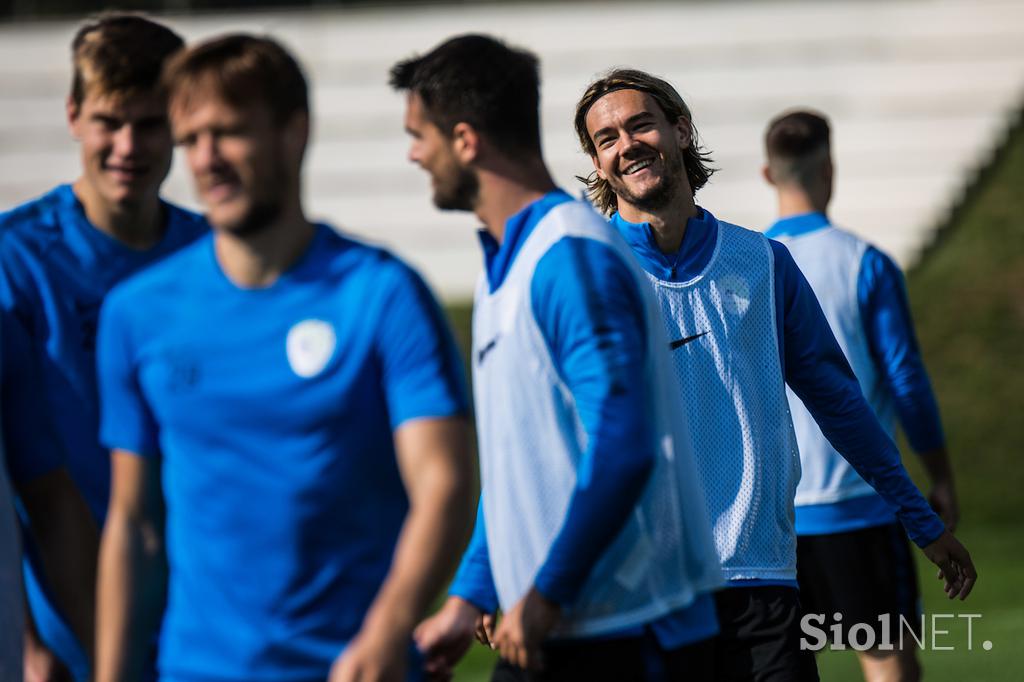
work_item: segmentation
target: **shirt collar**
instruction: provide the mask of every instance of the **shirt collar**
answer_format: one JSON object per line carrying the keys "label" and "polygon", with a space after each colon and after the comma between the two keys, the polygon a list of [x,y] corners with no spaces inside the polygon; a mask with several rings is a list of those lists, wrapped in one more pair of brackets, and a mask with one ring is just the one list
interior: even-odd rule
{"label": "shirt collar", "polygon": [[537,225],[555,206],[574,199],[565,190],[555,189],[528,205],[512,216],[506,222],[503,240],[500,244],[486,229],[479,230],[478,234],[484,253],[484,264],[491,294],[497,290],[506,278],[518,251]]}
{"label": "shirt collar", "polygon": [[629,222],[616,212],[609,220],[630,246],[644,269],[660,279],[671,281],[686,281],[698,275],[704,268],[712,255],[718,230],[718,220],[711,212],[698,206],[696,215],[688,219],[682,242],[676,253],[665,254],[658,247],[653,230],[648,222],[636,223]]}
{"label": "shirt collar", "polygon": [[809,233],[829,226],[830,222],[826,215],[820,212],[809,212],[783,218],[775,222],[765,233],[768,238],[794,237]]}

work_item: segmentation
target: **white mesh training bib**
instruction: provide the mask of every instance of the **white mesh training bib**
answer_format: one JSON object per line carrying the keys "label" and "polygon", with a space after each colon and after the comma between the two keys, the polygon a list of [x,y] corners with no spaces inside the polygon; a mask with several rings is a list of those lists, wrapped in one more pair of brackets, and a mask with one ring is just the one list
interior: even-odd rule
{"label": "white mesh training bib", "polygon": [[793,496],[800,474],[799,456],[787,403],[777,335],[773,256],[767,239],[763,235],[720,221],[715,251],[703,273],[683,284],[663,281],[645,272],[660,302],[664,325],[670,339],[670,353],[690,422],[694,451],[710,512],[716,547],[726,579],[795,579],[795,535],[793,521]]}
{"label": "white mesh training bib", "polygon": [[473,312],[473,374],[487,538],[492,572],[502,608],[509,609],[527,592],[563,523],[586,440],[571,393],[558,374],[532,311],[530,285],[537,262],[562,237],[586,238],[608,244],[632,270],[645,303],[649,349],[645,384],[650,387],[646,408],[652,413],[659,450],[653,474],[627,525],[593,567],[574,606],[564,612],[556,636],[601,634],[645,623],[690,604],[696,595],[720,584],[721,579],[679,395],[670,368],[655,303],[626,244],[598,214],[581,202],[565,202],[550,210],[524,242],[501,288],[491,294],[483,277],[478,285]]}
{"label": "white mesh training bib", "polygon": [[[862,391],[888,435],[893,438],[895,431],[895,407],[892,396],[874,362],[865,332],[858,299],[857,286],[861,266],[868,244],[850,233],[830,227],[795,237],[782,238],[814,291],[833,332],[860,383]],[[796,506],[830,503],[871,494],[875,492],[830,444],[807,409],[796,395],[789,390],[788,397],[799,444],[803,474],[796,491]]]}

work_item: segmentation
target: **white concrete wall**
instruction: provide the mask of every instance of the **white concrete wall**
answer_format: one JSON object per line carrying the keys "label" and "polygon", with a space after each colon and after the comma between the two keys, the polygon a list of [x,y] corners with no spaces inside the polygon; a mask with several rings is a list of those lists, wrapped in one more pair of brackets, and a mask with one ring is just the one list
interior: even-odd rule
{"label": "white concrete wall", "polygon": [[[773,219],[774,197],[760,178],[763,127],[772,116],[790,106],[814,106],[828,113],[833,121],[838,183],[833,218],[864,234],[907,264],[928,241],[937,222],[954,203],[975,167],[988,158],[1024,93],[1024,4],[1015,0],[902,0],[891,2],[841,0],[834,2],[767,2],[568,4],[557,3],[187,16],[165,18],[190,40],[236,30],[269,32],[295,50],[311,76],[315,106],[315,137],[307,165],[306,193],[311,215],[391,246],[416,264],[446,297],[467,297],[480,266],[472,216],[439,212],[430,205],[427,177],[405,160],[407,145],[401,122],[403,101],[386,86],[388,68],[398,59],[426,50],[449,35],[469,31],[490,32],[538,52],[542,60],[545,151],[558,180],[576,194],[581,187],[572,176],[589,171],[589,160],[580,152],[571,129],[572,107],[591,77],[617,64],[653,71],[675,83],[691,107],[702,139],[721,170],[697,199],[721,218],[752,227],[764,227]],[[0,25],[0,207],[12,206],[76,175],[78,158],[63,123],[63,100],[69,80],[68,45],[76,25],[60,22]],[[169,198],[196,207],[185,170],[177,163],[165,187]]]}

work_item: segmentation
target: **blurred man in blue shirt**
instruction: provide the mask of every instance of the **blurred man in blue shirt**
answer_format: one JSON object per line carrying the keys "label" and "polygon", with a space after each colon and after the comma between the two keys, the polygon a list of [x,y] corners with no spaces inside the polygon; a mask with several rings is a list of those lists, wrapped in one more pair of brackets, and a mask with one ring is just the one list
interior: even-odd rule
{"label": "blurred man in blue shirt", "polygon": [[[106,14],[80,27],[71,44],[73,74],[66,109],[69,128],[79,147],[82,171],[77,179],[0,215],[0,314],[3,318],[3,423],[13,478],[24,504],[23,480],[49,458],[43,451],[56,448],[54,458],[66,465],[96,524],[103,524],[110,491],[109,453],[99,442],[99,410],[95,363],[96,324],[101,302],[115,284],[190,242],[207,230],[201,217],[162,201],[158,193],[170,167],[173,146],[159,76],[165,60],[184,45],[179,35],[159,24],[137,15]],[[42,578],[46,552],[37,552],[34,542],[26,543],[26,588],[31,611],[26,668],[44,676],[53,663],[49,648],[82,681],[88,678],[92,643],[96,530],[70,535],[67,565],[88,574],[88,589],[76,600],[88,603],[88,614],[77,607],[70,611],[58,588]],[[75,496],[58,504],[82,506]],[[46,648],[35,644],[35,632]]]}
{"label": "blurred man in blue shirt", "polygon": [[293,680],[303,682],[420,679],[411,633],[450,570],[468,534],[474,473],[468,445],[467,408],[460,361],[438,305],[418,275],[392,255],[307,220],[301,201],[301,167],[310,131],[307,83],[293,56],[269,39],[233,34],[198,45],[175,57],[165,72],[174,137],[181,144],[213,230],[211,235],[116,288],[102,308],[98,346],[103,442],[113,450],[113,490],[100,556],[97,681],[134,680],[138,675],[140,645],[156,628],[167,581],[158,670],[163,680]]}
{"label": "blurred man in blue shirt", "polygon": [[[765,234],[785,244],[809,282],[868,402],[889,437],[894,437],[897,418],[929,475],[932,485],[929,500],[951,530],[955,526],[958,513],[952,474],[937,406],[917,343],[901,271],[889,257],[859,237],[832,225],[826,213],[834,185],[829,122],[820,114],[809,111],[791,111],[772,120],[765,134],[767,162],[763,175],[777,191],[780,217]],[[800,450],[802,473],[795,500],[799,584],[804,612],[827,615],[820,627],[830,629],[835,622],[833,614],[840,613],[845,644],[851,626],[863,622],[875,631],[875,642],[882,642],[880,616],[889,615],[889,632],[899,632],[901,616],[920,634],[918,587],[910,549],[893,510],[833,448],[797,394],[788,389],[788,397]],[[858,653],[865,680],[916,680],[921,676],[913,645],[887,652],[876,647]]]}

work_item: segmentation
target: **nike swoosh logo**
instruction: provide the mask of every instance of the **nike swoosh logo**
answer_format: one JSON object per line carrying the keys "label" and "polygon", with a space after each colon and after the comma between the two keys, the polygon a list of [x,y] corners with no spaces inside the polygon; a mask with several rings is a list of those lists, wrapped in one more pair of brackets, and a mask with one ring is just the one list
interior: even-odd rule
{"label": "nike swoosh logo", "polygon": [[494,349],[500,336],[500,335],[490,340],[482,349],[478,350],[478,365],[482,365],[483,362],[486,356],[490,351]]}
{"label": "nike swoosh logo", "polygon": [[705,332],[698,334],[686,337],[670,342],[669,346],[671,350],[675,350],[695,340],[700,338],[709,333],[710,332],[706,331]]}

